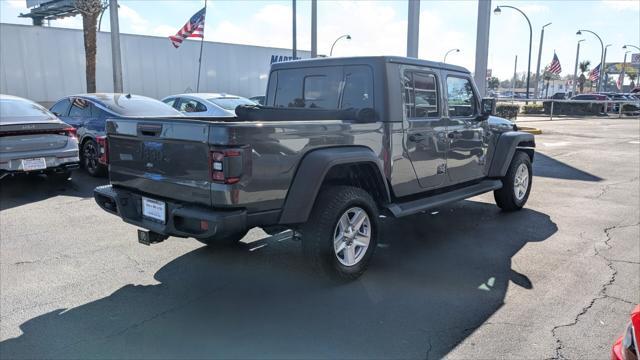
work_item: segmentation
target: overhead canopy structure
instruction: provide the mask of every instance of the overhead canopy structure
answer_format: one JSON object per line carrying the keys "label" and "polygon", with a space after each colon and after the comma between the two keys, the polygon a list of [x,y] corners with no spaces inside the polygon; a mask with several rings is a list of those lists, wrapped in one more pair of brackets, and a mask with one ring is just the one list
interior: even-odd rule
{"label": "overhead canopy structure", "polygon": [[34,1],[28,2],[28,5],[36,5],[30,9],[29,13],[19,15],[20,17],[31,18],[33,22],[33,25],[42,25],[42,20],[51,20],[58,19],[70,16],[74,16],[79,13],[74,4],[74,0],[45,0],[43,1]]}

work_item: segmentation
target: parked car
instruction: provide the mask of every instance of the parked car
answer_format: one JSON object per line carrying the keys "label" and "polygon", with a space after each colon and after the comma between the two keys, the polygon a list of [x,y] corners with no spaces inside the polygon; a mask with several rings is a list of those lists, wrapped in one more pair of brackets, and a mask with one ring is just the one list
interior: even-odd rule
{"label": "parked car", "polygon": [[97,93],[95,94],[82,94],[69,96],[61,99],[52,106],[50,110],[60,118],[77,129],[77,134],[80,146],[80,156],[81,164],[91,176],[101,176],[105,174],[107,167],[105,126],[107,118],[134,117],[142,117],[146,116],[161,117],[182,116],[180,113],[158,100],[138,95],[111,93]]}
{"label": "parked car", "polygon": [[260,105],[264,105],[265,97],[266,96],[255,96],[248,99],[255,102]]}
{"label": "parked car", "polygon": [[318,59],[272,64],[265,107],[239,107],[236,118],[184,119],[110,119],[107,124],[111,184],[94,189],[94,198],[101,208],[144,230],[138,230],[138,241],[146,245],[163,241],[169,236],[192,237],[210,246],[229,246],[238,243],[252,227],[261,227],[270,235],[291,228],[302,240],[303,252],[308,256],[310,267],[342,280],[355,279],[365,271],[375,250],[379,233],[379,214],[401,218],[483,193],[492,191],[497,205],[505,211],[516,211],[524,206],[531,190],[535,140],[532,134],[517,131],[513,122],[490,115],[496,103],[492,98],[480,99],[470,71],[458,66],[403,57],[356,57]]}
{"label": "parked car", "polygon": [[631,313],[630,321],[621,337],[616,340],[611,351],[611,360],[636,360],[640,359],[640,305],[637,305]]}
{"label": "parked car", "polygon": [[184,114],[195,116],[231,117],[235,115],[235,108],[241,105],[256,105],[256,103],[244,97],[221,93],[192,93],[190,94],[184,94],[172,95],[161,100],[163,102]]}
{"label": "parked car", "polygon": [[[588,94],[582,94],[576,95],[570,98],[570,100],[583,100],[581,101],[590,100],[603,101],[610,100],[610,99],[607,95],[594,93],[590,93]],[[604,113],[613,111],[614,109],[613,103],[609,103],[608,105],[607,103],[606,109],[604,103],[602,106],[601,112]]]}
{"label": "parked car", "polygon": [[52,113],[45,108],[32,101],[18,97],[6,95],[0,95],[0,179],[10,175],[25,173],[43,173],[60,180],[65,180],[69,178],[72,170],[77,168],[79,164],[78,143],[76,136],[76,129],[60,120]]}

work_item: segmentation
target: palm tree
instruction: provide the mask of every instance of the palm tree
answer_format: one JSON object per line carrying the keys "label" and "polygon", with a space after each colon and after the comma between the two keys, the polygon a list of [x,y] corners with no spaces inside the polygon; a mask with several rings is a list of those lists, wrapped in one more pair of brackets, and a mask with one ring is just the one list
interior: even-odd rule
{"label": "palm tree", "polygon": [[100,14],[107,6],[106,0],[75,0],[74,4],[77,11],[82,15],[83,21],[84,44],[85,52],[85,67],[87,92],[92,93],[96,92],[96,51],[97,53],[96,39],[97,21]]}
{"label": "palm tree", "polygon": [[586,78],[584,74],[584,73],[589,71],[590,69],[590,60],[586,60],[579,63],[579,67],[581,74],[578,79],[579,86],[580,90],[580,93],[583,93],[584,85]]}

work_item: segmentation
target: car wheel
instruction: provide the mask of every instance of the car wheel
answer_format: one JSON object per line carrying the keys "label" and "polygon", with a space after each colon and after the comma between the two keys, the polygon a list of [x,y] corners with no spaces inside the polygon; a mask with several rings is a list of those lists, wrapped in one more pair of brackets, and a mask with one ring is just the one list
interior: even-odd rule
{"label": "car wheel", "polygon": [[528,155],[521,151],[517,151],[513,158],[506,175],[502,179],[503,186],[501,189],[494,191],[494,197],[497,205],[504,211],[512,211],[519,210],[524,206],[528,199],[530,193],[532,182],[532,170],[531,161]]}
{"label": "car wheel", "polygon": [[105,175],[105,167],[99,163],[99,146],[94,140],[90,139],[83,143],[82,152],[82,164],[87,172],[92,176],[96,177]]}
{"label": "car wheel", "polygon": [[313,269],[337,280],[347,281],[356,279],[364,273],[376,248],[378,232],[378,208],[369,194],[365,191],[359,188],[347,186],[334,186],[321,191],[314,207],[307,222],[300,227],[303,251]]}

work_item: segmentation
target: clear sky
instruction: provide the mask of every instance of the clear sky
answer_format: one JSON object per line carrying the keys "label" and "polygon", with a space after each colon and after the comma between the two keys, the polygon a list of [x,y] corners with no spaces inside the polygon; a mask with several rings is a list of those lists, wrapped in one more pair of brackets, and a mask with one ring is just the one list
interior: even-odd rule
{"label": "clear sky", "polygon": [[[516,6],[529,15],[533,28],[533,46],[531,69],[535,72],[541,25],[552,22],[546,29],[542,55],[542,68],[551,61],[555,50],[562,65],[562,75],[573,73],[577,40],[583,38],[580,60],[589,59],[595,67],[600,57],[600,44],[594,36],[586,34],[581,37],[575,34],[578,29],[588,29],[598,33],[606,44],[613,44],[608,48],[607,61],[623,61],[623,44],[640,45],[640,0],[549,0],[545,1],[511,0],[492,0],[492,7],[499,5]],[[328,54],[334,39],[343,34],[351,34],[352,40],[341,40],[334,49],[335,56],[366,55],[406,55],[407,0],[366,1],[362,0],[319,0],[318,5],[318,48],[320,54]],[[291,0],[209,0],[205,30],[205,40],[291,48]],[[459,47],[462,52],[449,54],[448,62],[464,66],[473,71],[475,54],[477,0],[446,1],[442,0],[421,0],[419,58],[442,61],[445,51]],[[120,32],[161,36],[172,35],[197,11],[204,5],[204,0],[120,0]],[[525,72],[527,64],[529,29],[523,16],[511,9],[503,9],[502,15],[491,15],[491,27],[489,65],[495,75],[504,80],[512,76],[514,56],[518,55],[518,72]],[[310,46],[310,1],[298,0],[298,48],[308,50]],[[0,0],[0,22],[30,24],[30,20],[16,17],[20,12],[27,12],[25,0]],[[79,16],[50,22],[51,26],[81,28],[81,20]],[[102,30],[109,30],[109,18],[105,15]]]}

